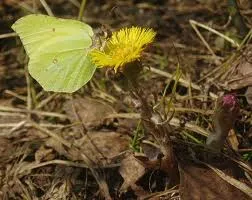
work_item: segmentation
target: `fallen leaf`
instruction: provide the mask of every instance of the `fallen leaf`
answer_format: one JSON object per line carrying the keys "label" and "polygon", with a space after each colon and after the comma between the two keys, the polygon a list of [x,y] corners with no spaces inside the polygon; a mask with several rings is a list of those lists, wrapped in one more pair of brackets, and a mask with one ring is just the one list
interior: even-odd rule
{"label": "fallen leaf", "polygon": [[40,161],[45,161],[52,160],[56,157],[55,156],[53,153],[53,149],[49,148],[46,148],[43,144],[35,153],[35,161],[38,163],[42,162]]}
{"label": "fallen leaf", "polygon": [[90,98],[84,97],[86,98],[78,98],[71,100],[67,101],[64,106],[64,109],[69,117],[72,123],[80,122],[80,119],[83,124],[84,124],[86,128],[96,127],[102,124],[104,121],[106,117],[115,112],[113,108],[110,105],[98,100]]}
{"label": "fallen leaf", "polygon": [[166,148],[162,148],[163,152],[166,152],[166,155],[163,154],[161,150],[162,146],[161,145],[158,149],[158,146],[151,145],[147,143],[142,143],[141,146],[143,150],[144,153],[135,153],[135,157],[140,161],[141,161],[145,168],[150,170],[154,170],[158,169],[165,173],[169,178],[170,184],[177,184],[179,180],[178,175],[177,163],[174,158],[173,155],[173,151],[168,151],[169,149],[167,145]]}
{"label": "fallen leaf", "polygon": [[120,193],[126,192],[130,186],[134,191],[134,188],[140,189],[137,187],[135,183],[144,175],[146,171],[145,167],[139,160],[134,157],[135,156],[131,154],[126,157],[126,158],[122,160],[121,165],[119,169],[119,173],[120,173],[124,180],[124,182],[121,187],[120,189]]}
{"label": "fallen leaf", "polygon": [[239,143],[236,135],[234,130],[232,128],[229,132],[227,139],[233,150],[238,151],[238,149]]}
{"label": "fallen leaf", "polygon": [[[112,163],[120,158],[121,153],[127,150],[129,146],[129,137],[116,132],[106,132],[98,131],[96,132],[88,132],[88,135],[86,135],[80,139],[75,141],[75,145],[80,148],[81,152],[86,155],[92,160],[94,164],[100,164],[105,165],[111,163]],[[69,149],[69,153],[71,157],[71,160],[82,160],[82,156],[78,152],[73,149]]]}
{"label": "fallen leaf", "polygon": [[206,167],[205,166],[187,162],[179,162],[180,182],[180,193],[181,199],[186,200],[214,200],[218,199],[225,200],[236,199],[243,200],[247,200],[250,198],[246,194],[242,192],[238,189],[224,180],[211,169]]}
{"label": "fallen leaf", "polygon": [[252,105],[252,86],[249,86],[246,91],[245,96],[247,101],[249,105]]}
{"label": "fallen leaf", "polygon": [[155,160],[159,159],[160,155],[161,153],[162,155],[161,149],[156,146],[146,143],[142,143],[141,146],[145,155],[147,156],[149,160]]}
{"label": "fallen leaf", "polygon": [[246,47],[238,58],[237,57],[235,61],[232,65],[231,69],[233,69],[231,73],[228,76],[226,81],[226,85],[228,89],[232,89],[233,90],[238,89],[252,85],[252,45],[247,45]]}
{"label": "fallen leaf", "polygon": [[53,138],[50,138],[46,140],[45,144],[47,147],[51,147],[53,149],[57,152],[60,154],[58,155],[62,155],[70,159],[71,159],[71,158],[68,153],[66,149],[64,147],[62,143],[58,141]]}

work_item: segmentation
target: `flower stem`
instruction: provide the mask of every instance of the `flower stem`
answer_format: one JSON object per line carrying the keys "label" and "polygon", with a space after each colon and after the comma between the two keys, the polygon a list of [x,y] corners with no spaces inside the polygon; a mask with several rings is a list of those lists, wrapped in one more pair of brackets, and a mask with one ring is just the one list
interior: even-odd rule
{"label": "flower stem", "polygon": [[239,113],[239,107],[237,99],[235,95],[233,94],[228,94],[223,96],[218,99],[213,117],[214,132],[208,136],[206,143],[208,147],[214,150],[219,151],[220,151],[224,144],[225,140],[228,135],[229,131],[233,128],[235,121]]}

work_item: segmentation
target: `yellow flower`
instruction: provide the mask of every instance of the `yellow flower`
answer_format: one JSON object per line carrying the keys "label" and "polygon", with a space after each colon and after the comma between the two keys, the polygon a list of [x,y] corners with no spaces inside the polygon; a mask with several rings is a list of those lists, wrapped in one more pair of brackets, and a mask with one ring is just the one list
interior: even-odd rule
{"label": "yellow flower", "polygon": [[141,57],[141,52],[145,49],[146,45],[153,41],[156,34],[152,29],[148,29],[137,27],[133,27],[131,28],[124,28],[118,31],[113,33],[111,38],[107,40],[103,50],[98,50],[96,49],[91,52],[92,61],[99,67],[113,67],[116,72],[119,67],[123,67],[127,63],[133,62]]}

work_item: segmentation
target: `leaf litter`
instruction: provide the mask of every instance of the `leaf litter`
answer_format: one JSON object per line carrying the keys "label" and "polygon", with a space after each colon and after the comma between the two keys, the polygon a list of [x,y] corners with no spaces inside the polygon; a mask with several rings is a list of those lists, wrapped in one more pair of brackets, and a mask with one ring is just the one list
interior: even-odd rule
{"label": "leaf litter", "polygon": [[[15,45],[13,35],[4,35],[10,32],[10,25],[26,12],[49,12],[60,17],[74,18],[79,12],[79,2],[59,0],[42,4],[38,1],[24,1],[18,5],[16,0],[8,0],[0,3],[1,46],[0,63],[0,107],[0,131],[1,135],[0,162],[0,199],[147,199],[231,199],[235,197],[239,199],[248,199],[250,195],[252,170],[249,166],[252,158],[251,153],[251,64],[250,60],[251,48],[249,36],[242,47],[237,49],[211,32],[215,30],[227,36],[237,34],[235,25],[228,21],[229,12],[225,1],[192,1],[188,2],[174,1],[88,1],[85,13],[85,21],[94,27],[102,24],[113,30],[123,27],[135,25],[154,28],[158,33],[157,40],[144,56],[145,71],[138,79],[143,91],[140,99],[132,96],[115,80],[119,77],[108,78],[106,70],[101,70],[90,84],[72,96],[64,95],[55,95],[41,91],[40,87],[32,80],[26,83],[24,72],[25,59],[22,50]],[[212,117],[216,98],[228,92],[236,93],[241,107],[241,113],[229,135],[220,155],[205,149],[204,145],[207,135],[214,131]],[[247,26],[251,28],[249,8],[249,3],[238,1]],[[188,20],[193,20],[209,29],[198,28],[204,42],[195,33]],[[142,136],[136,135],[137,126],[140,122],[144,127]],[[179,80],[174,74],[179,64],[182,74]],[[132,138],[136,138],[135,147],[130,149]],[[207,162],[203,165],[199,160]],[[173,112],[166,113],[167,109]]]}

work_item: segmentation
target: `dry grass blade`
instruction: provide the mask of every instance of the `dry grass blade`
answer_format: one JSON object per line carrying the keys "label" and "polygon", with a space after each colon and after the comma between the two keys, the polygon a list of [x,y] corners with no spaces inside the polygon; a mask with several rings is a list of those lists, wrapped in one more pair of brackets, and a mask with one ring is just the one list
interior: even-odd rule
{"label": "dry grass blade", "polygon": [[26,124],[26,120],[24,120],[22,121],[17,124],[15,125],[17,126],[15,126],[9,131],[7,135],[9,135],[17,130],[21,128]]}
{"label": "dry grass blade", "polygon": [[98,184],[103,196],[106,200],[112,200],[112,199],[109,192],[109,188],[106,182],[102,176],[92,167],[90,166],[92,166],[92,162],[91,161],[85,154],[81,153],[81,155],[83,159],[87,164],[95,179]]}
{"label": "dry grass blade", "polygon": [[0,35],[0,39],[3,39],[13,37],[17,37],[17,34],[15,33],[5,33],[7,34],[2,34]]}
{"label": "dry grass blade", "polygon": [[51,101],[56,97],[59,95],[56,93],[55,93],[51,95],[50,96],[43,100],[38,104],[36,105],[36,109],[40,109],[50,102]]}
{"label": "dry grass blade", "polygon": [[61,137],[60,136],[45,128],[43,128],[38,124],[34,122],[31,122],[32,126],[38,130],[39,130],[44,133],[53,138],[57,141],[63,144],[69,148],[73,147],[72,146],[72,144]]}
{"label": "dry grass blade", "polygon": [[[189,20],[190,23],[196,32],[198,35],[198,33],[200,34],[199,36],[201,39],[202,35],[199,33],[197,28],[195,27],[198,26],[207,30],[221,37],[227,41],[234,45],[238,48],[240,47],[240,44],[238,43],[234,40],[219,32],[214,29],[207,26],[201,23],[197,22],[193,20]],[[212,51],[208,44],[209,43],[204,42],[204,44],[209,47],[207,48],[211,51]],[[213,52],[212,53],[215,55]],[[203,40],[204,41],[204,37]]]}
{"label": "dry grass blade", "polygon": [[[180,84],[186,87],[191,87],[196,90],[200,91],[202,90],[200,86],[196,84],[190,82],[182,78],[180,78],[179,81]],[[151,71],[162,76],[169,78],[173,78],[172,74],[171,74],[167,72],[162,71],[162,70],[151,67],[149,68],[150,70]],[[211,94],[209,94],[212,99],[217,99],[217,95],[211,92],[209,93]]]}
{"label": "dry grass blade", "polygon": [[24,2],[20,2],[19,0],[9,0],[9,2],[10,2],[14,5],[12,6],[16,6],[20,7],[26,11],[28,11],[30,13],[41,13],[39,11],[35,11],[31,6]]}
{"label": "dry grass blade", "polygon": [[48,15],[53,16],[54,16],[54,15],[51,9],[48,5],[46,1],[44,0],[40,0],[41,3],[45,9],[48,14]]}
{"label": "dry grass blade", "polygon": [[[26,104],[27,110],[32,110],[33,106],[32,91],[32,81],[28,71],[28,65],[26,65],[25,68],[25,75],[27,86],[27,97]],[[27,113],[27,118],[30,119],[31,117],[31,113]],[[27,60],[27,57],[26,58]]]}
{"label": "dry grass blade", "polygon": [[80,7],[78,16],[78,20],[80,20],[80,22],[83,16],[86,4],[87,1],[86,0],[82,0]]}
{"label": "dry grass blade", "polygon": [[0,110],[3,111],[8,112],[23,113],[38,114],[36,115],[46,116],[55,117],[63,119],[67,119],[68,117],[66,115],[53,112],[49,112],[36,110],[29,110],[25,109],[15,108],[4,106],[0,106]]}
{"label": "dry grass blade", "polygon": [[[225,156],[236,163],[247,172],[251,175],[252,175],[252,169],[250,165],[245,163],[245,162],[238,160],[229,156],[230,155],[225,155]],[[249,151],[251,151],[250,149]]]}
{"label": "dry grass blade", "polygon": [[[62,165],[72,167],[89,168],[87,164],[83,163],[79,163],[66,160],[52,160],[48,161],[40,163],[36,163],[36,162],[33,164],[25,166],[25,171],[30,171],[34,169],[50,165]],[[120,166],[120,164],[111,164],[109,165],[101,167],[103,168],[112,168]],[[100,168],[100,166],[94,166],[96,167],[92,167],[95,168]]]}
{"label": "dry grass blade", "polygon": [[[185,129],[192,131],[206,137],[209,135],[209,132],[206,130],[200,127],[195,124],[188,122],[186,123],[185,124]],[[112,114],[106,117],[107,118],[119,118],[136,119],[140,119],[141,117],[139,113],[118,113],[116,114]],[[173,117],[168,123],[173,126],[180,127],[181,125],[180,120],[177,118]]]}
{"label": "dry grass blade", "polygon": [[176,186],[172,188],[164,191],[158,192],[153,193],[145,196],[139,199],[142,199],[140,200],[158,199],[163,197],[164,198],[171,197],[169,196],[174,196],[174,194],[179,194],[179,189],[175,189],[178,187]]}
{"label": "dry grass blade", "polygon": [[32,200],[33,199],[30,194],[28,190],[22,182],[18,179],[16,179],[16,182],[20,187],[22,189],[24,198],[28,200]]}
{"label": "dry grass blade", "polygon": [[[92,166],[93,165],[92,161],[88,156],[81,152],[79,152],[84,161],[85,162],[92,173],[98,184],[100,188],[105,199],[109,200],[112,199],[109,193],[109,191],[108,186],[106,182],[101,176]],[[66,147],[71,148],[76,148],[77,151],[79,151],[78,148],[74,147],[75,146],[61,137],[54,133],[53,132],[41,127],[37,124],[33,122],[31,122],[34,128],[35,128],[41,131],[49,136],[53,138],[57,141],[65,145]]]}
{"label": "dry grass blade", "polygon": [[14,92],[9,90],[7,90],[3,91],[7,94],[8,94],[21,100],[25,102],[27,101],[26,97],[25,97]]}
{"label": "dry grass blade", "polygon": [[75,6],[78,8],[80,7],[80,2],[79,4],[78,0],[69,0],[69,2],[70,2]]}
{"label": "dry grass blade", "polygon": [[197,22],[193,21],[194,20],[189,20],[190,23],[196,33],[206,47],[209,51],[214,57],[218,57],[216,55],[210,46],[202,35],[199,31],[196,26]]}

